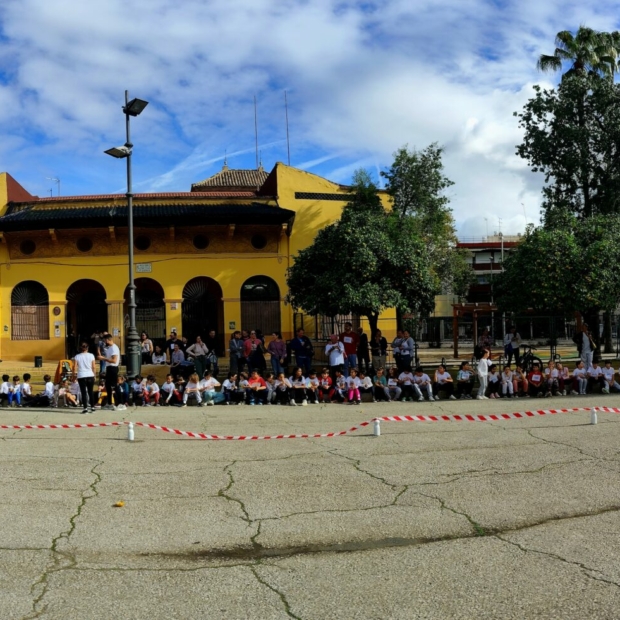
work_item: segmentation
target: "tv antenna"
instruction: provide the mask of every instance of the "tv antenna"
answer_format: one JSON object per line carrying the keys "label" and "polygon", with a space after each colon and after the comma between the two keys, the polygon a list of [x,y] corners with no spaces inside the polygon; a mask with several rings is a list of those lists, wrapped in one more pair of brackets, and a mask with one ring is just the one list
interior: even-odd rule
{"label": "tv antenna", "polygon": [[57,185],[57,196],[60,196],[60,178],[46,177],[46,179],[56,183]]}

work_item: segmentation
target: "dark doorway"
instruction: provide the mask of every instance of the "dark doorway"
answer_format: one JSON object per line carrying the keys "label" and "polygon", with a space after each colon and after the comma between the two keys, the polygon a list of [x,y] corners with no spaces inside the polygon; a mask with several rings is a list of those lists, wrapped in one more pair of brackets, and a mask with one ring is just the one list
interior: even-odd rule
{"label": "dark doorway", "polygon": [[[155,345],[164,346],[166,335],[166,311],[164,299],[164,291],[161,285],[156,281],[150,278],[138,278],[135,280],[136,290],[136,327],[139,334],[146,332]],[[129,322],[128,312],[129,291],[127,287],[124,294],[125,300],[125,306],[124,310],[126,318],[126,330]]]}
{"label": "dark doorway", "polygon": [[241,304],[241,324],[242,328],[249,331],[255,329],[261,330],[265,336],[275,332],[279,332],[281,327],[280,298],[280,292],[277,283],[272,279],[266,276],[254,276],[245,281],[241,288],[240,294]]}
{"label": "dark doorway", "polygon": [[80,342],[88,342],[90,346],[92,342],[91,337],[93,333],[108,330],[108,306],[106,302],[106,292],[103,286],[97,281],[88,279],[82,279],[73,283],[67,291],[66,298],[67,302],[66,313],[67,355],[71,358],[79,351]]}
{"label": "dark doorway", "polygon": [[193,343],[198,335],[205,338],[210,330],[215,330],[218,337],[218,347],[223,348],[223,312],[222,289],[216,281],[207,277],[198,277],[188,281],[183,290],[182,315],[182,335],[188,338],[188,342]]}

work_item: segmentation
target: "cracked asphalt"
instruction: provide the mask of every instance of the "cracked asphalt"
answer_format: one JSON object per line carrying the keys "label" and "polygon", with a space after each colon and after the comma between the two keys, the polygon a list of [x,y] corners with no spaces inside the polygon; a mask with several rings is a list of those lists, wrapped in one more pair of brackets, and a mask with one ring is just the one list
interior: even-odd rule
{"label": "cracked asphalt", "polygon": [[[382,437],[372,437],[370,426],[349,436],[319,439],[219,442],[193,440],[137,427],[135,443],[126,442],[126,428],[0,431],[0,619],[210,619],[563,618],[620,618],[620,415],[599,413],[599,425],[593,426],[587,411],[526,419],[487,423],[382,423]],[[620,405],[620,396],[531,400],[299,407],[223,407],[100,412],[90,417],[59,411],[1,411],[2,424],[137,420],[188,430],[221,434],[265,434],[338,431],[375,416],[411,413],[502,413],[537,408]]]}

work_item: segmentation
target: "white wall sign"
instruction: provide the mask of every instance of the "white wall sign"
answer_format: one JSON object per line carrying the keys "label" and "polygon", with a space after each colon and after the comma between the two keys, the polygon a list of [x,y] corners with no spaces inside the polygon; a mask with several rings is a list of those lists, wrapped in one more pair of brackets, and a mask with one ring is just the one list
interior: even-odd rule
{"label": "white wall sign", "polygon": [[152,271],[152,264],[150,263],[136,263],[135,268],[136,266],[136,272],[139,273],[151,273]]}

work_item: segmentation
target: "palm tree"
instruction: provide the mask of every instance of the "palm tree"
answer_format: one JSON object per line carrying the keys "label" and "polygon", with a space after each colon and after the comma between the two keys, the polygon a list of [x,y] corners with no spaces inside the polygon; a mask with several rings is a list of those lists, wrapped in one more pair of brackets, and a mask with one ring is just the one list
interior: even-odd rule
{"label": "palm tree", "polygon": [[556,71],[561,70],[564,62],[571,62],[571,66],[564,75],[584,75],[588,73],[600,73],[613,79],[615,71],[619,69],[618,58],[620,54],[620,32],[615,31],[611,33],[599,32],[581,25],[575,35],[568,31],[560,31],[556,37],[556,48],[553,55],[541,55],[537,63],[537,68],[542,71]]}

